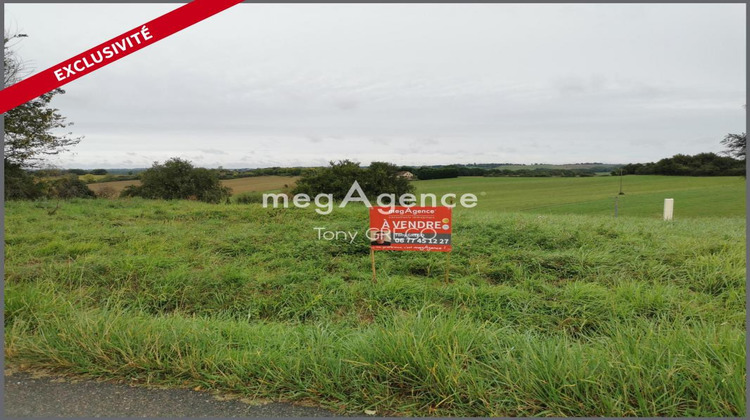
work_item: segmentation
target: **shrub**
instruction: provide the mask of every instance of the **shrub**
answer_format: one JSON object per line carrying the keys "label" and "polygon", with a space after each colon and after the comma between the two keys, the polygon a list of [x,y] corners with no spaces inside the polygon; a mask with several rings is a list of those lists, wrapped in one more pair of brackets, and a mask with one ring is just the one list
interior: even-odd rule
{"label": "shrub", "polygon": [[76,198],[96,198],[95,194],[84,182],[79,179],[77,175],[72,174],[58,179],[51,182],[47,193],[48,197],[53,198],[65,199]]}
{"label": "shrub", "polygon": [[118,191],[113,188],[109,186],[104,186],[97,191],[95,192],[96,196],[100,198],[113,199],[118,197]]}
{"label": "shrub", "polygon": [[263,193],[259,192],[245,192],[235,196],[235,203],[240,204],[263,203]]}
{"label": "shrub", "polygon": [[4,196],[5,200],[23,199],[31,200],[43,197],[43,188],[44,184],[35,182],[34,177],[28,172],[23,169],[20,165],[4,160]]}
{"label": "shrub", "polygon": [[141,186],[128,186],[122,191],[121,196],[126,197],[136,196],[153,199],[188,199],[192,197],[200,201],[212,203],[219,203],[229,198],[231,189],[221,185],[219,178],[216,172],[201,168],[196,168],[188,161],[177,158],[173,158],[161,164],[157,162],[150,168],[142,173],[140,177],[141,181]]}

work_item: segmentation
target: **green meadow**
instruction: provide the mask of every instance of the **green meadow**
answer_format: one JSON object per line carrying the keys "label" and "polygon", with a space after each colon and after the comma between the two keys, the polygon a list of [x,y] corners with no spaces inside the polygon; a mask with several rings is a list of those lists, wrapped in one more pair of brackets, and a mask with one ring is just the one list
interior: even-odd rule
{"label": "green meadow", "polygon": [[497,211],[526,212],[544,214],[578,214],[614,216],[615,196],[618,202],[618,216],[632,216],[658,218],[662,217],[664,198],[671,198],[675,200],[674,218],[713,217],[745,217],[745,179],[741,177],[631,176],[622,177],[623,195],[619,195],[620,176],[605,176],[574,178],[559,178],[465,177],[414,182],[419,193],[434,193],[439,196],[448,193],[474,193],[478,198],[477,211]]}
{"label": "green meadow", "polygon": [[[135,199],[67,201],[54,213],[54,202],[7,202],[5,209],[5,359],[12,362],[99,378],[236,393],[248,397],[319,404],[341,414],[436,416],[745,416],[745,247],[744,180],[731,178],[625,177],[620,218],[613,218],[603,203],[618,192],[617,177],[570,179],[465,178],[417,183],[419,192],[486,192],[476,209],[457,209],[454,214],[454,252],[444,253],[377,252],[378,282],[372,281],[368,243],[363,237],[369,215],[363,206],[350,206],[323,217],[310,209],[269,209],[256,204],[213,205],[190,201],[154,201]],[[318,240],[314,227],[360,232],[355,242]],[[665,222],[659,219],[664,195],[675,199],[675,221]]]}

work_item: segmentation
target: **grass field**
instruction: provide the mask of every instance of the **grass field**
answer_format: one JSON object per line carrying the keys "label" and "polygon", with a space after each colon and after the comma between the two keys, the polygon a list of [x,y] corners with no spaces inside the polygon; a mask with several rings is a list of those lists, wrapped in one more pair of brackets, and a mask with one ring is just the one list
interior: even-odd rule
{"label": "grass field", "polygon": [[[222,185],[232,188],[232,194],[237,194],[245,192],[262,191],[275,191],[283,189],[287,185],[293,185],[298,177],[274,176],[261,176],[257,177],[250,177],[234,179],[222,180]],[[141,181],[135,180],[130,180],[126,181],[116,181],[88,184],[88,187],[95,192],[99,192],[106,188],[112,188],[118,195],[126,186],[133,185],[139,185]]]}
{"label": "grass field", "polygon": [[91,180],[96,180],[96,181],[104,179],[107,175],[98,175],[90,174],[86,174],[84,175],[80,175],[77,177],[81,180],[86,181],[90,179]]}
{"label": "grass field", "polygon": [[287,186],[293,186],[299,177],[277,176],[261,176],[257,177],[252,177],[222,180],[222,185],[232,188],[232,194],[238,194],[246,192],[273,191],[283,190]]}
{"label": "grass field", "polygon": [[[614,215],[615,196],[618,201],[618,215],[658,218],[662,215],[664,198],[675,198],[675,217],[743,217],[746,211],[745,196],[745,179],[740,177],[681,177],[659,176],[627,176],[623,178],[623,190],[626,195],[619,195],[619,177],[604,176],[577,178],[520,178],[498,177],[467,177],[413,182],[417,189],[417,193],[434,193],[439,196],[451,192],[458,194],[473,193],[478,197],[477,211],[527,212],[542,214],[569,214]],[[231,188],[233,194],[255,191],[279,191],[287,185],[292,186],[298,177],[264,176],[224,180],[222,184]],[[88,185],[96,193],[104,188],[113,188],[118,194],[125,186],[136,184],[140,181],[115,181]]]}
{"label": "grass field", "polygon": [[495,167],[495,169],[501,169],[516,170],[525,169],[529,170],[540,169],[587,169],[605,166],[608,167],[618,164],[609,164],[604,163],[600,164],[530,164],[524,165],[520,164],[504,165],[500,165]]}
{"label": "grass field", "polygon": [[[557,191],[573,203],[581,199],[573,179],[566,189],[544,190],[533,179],[512,190],[509,179],[457,179],[446,183],[447,190],[466,183],[489,194],[483,210],[456,209],[450,282],[444,282],[446,253],[377,253],[378,283],[372,284],[368,246],[361,234],[367,226],[367,210],[353,205],[324,217],[309,209],[265,209],[257,205],[213,205],[189,201],[83,200],[65,202],[53,216],[47,213],[54,203],[6,202],[5,261],[5,360],[89,375],[176,386],[233,391],[249,396],[316,403],[342,413],[435,416],[745,416],[745,217],[680,219],[683,200],[676,196],[677,220],[667,223],[651,218],[489,212],[487,206],[505,207],[519,189],[548,195],[529,199],[522,208],[539,207]],[[317,240],[315,227],[361,232],[356,242]],[[647,178],[639,188],[656,197],[663,189]],[[637,185],[626,178],[627,197],[636,196]],[[715,185],[713,180],[689,179],[694,187]],[[609,194],[614,179],[601,181],[601,194]],[[440,186],[426,181],[419,189]]]}
{"label": "grass field", "polygon": [[88,184],[87,187],[96,193],[100,193],[102,191],[106,189],[112,189],[118,194],[126,187],[132,185],[140,185],[140,180],[126,180],[124,181],[118,181],[104,182]]}
{"label": "grass field", "polygon": [[[517,211],[544,214],[569,214],[614,215],[614,203],[619,191],[619,177],[612,176],[576,178],[548,178],[468,177],[413,182],[419,193],[434,193],[440,195],[451,192],[459,194],[474,193],[478,198],[477,211]],[[688,177],[666,176],[624,176],[623,181],[623,194],[618,199],[618,216],[662,217],[664,198],[675,198],[675,217],[744,217],[746,209],[745,198],[745,179],[741,177]]]}

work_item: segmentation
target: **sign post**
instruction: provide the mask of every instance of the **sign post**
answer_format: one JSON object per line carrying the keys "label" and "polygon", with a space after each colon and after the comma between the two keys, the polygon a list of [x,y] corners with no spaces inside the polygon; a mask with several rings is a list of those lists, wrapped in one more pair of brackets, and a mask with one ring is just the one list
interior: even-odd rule
{"label": "sign post", "polygon": [[374,251],[371,247],[370,252],[372,268],[372,279],[373,283],[377,283],[376,274],[375,258],[374,253]]}
{"label": "sign post", "polygon": [[373,276],[373,281],[376,282],[376,273],[374,255],[374,251],[412,251],[447,252],[445,274],[445,282],[449,279],[452,225],[452,207],[417,207],[370,207],[370,227],[368,231],[368,239],[370,239]]}
{"label": "sign post", "polygon": [[450,264],[450,259],[451,253],[449,252],[448,251],[446,259],[445,276],[445,281],[446,283],[449,282]]}

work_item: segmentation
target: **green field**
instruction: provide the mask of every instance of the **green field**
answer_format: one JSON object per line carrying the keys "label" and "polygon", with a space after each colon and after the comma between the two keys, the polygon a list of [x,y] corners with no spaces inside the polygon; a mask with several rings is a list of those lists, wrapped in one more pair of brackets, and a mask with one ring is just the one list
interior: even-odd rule
{"label": "green field", "polygon": [[[527,212],[543,214],[571,214],[614,215],[615,197],[618,197],[618,215],[658,218],[662,216],[664,198],[675,198],[675,217],[743,217],[745,213],[745,179],[740,177],[688,177],[654,176],[627,176],[623,178],[623,190],[626,195],[619,195],[619,177],[604,176],[600,177],[565,178],[549,177],[530,178],[520,177],[466,177],[413,182],[417,189],[417,193],[434,193],[440,195],[451,192],[457,194],[472,193],[478,196],[477,211]],[[294,184],[298,177],[262,176],[223,180],[222,185],[230,187],[233,194],[255,191],[278,191]],[[125,186],[140,184],[137,180],[89,184],[89,188],[97,192],[110,187],[118,194]]]}
{"label": "green field", "polygon": [[[578,169],[586,169],[604,167],[609,167],[618,166],[618,164],[610,164],[602,163],[600,164],[524,164],[518,164],[500,165],[493,167],[496,169],[519,170],[526,169],[526,170],[543,169],[567,169],[571,170]],[[610,172],[607,172],[608,175]]]}
{"label": "green field", "polygon": [[[596,179],[465,179],[417,183],[420,189],[488,192],[478,209],[456,209],[449,281],[444,280],[446,253],[378,252],[378,283],[371,282],[369,247],[362,235],[367,225],[367,209],[354,205],[324,217],[309,209],[265,209],[257,205],[214,205],[188,201],[108,200],[73,200],[50,215],[54,202],[7,202],[5,210],[5,361],[133,382],[236,392],[246,396],[320,404],[338,412],[360,415],[374,409],[379,415],[462,416],[745,416],[745,210],[703,198],[707,191],[736,191],[725,195],[736,206],[744,202],[744,181],[736,179],[626,177],[626,199],[653,196],[659,211],[665,190],[676,199],[676,220],[664,223],[646,207],[637,217],[537,214],[549,199],[580,206],[584,195],[617,193],[616,177]],[[315,227],[361,232],[356,242],[317,240]],[[687,205],[692,190],[697,203],[711,204],[712,213],[697,204]],[[580,182],[593,182],[583,194]],[[694,217],[703,214],[735,217]]]}
{"label": "green field", "polygon": [[[545,214],[567,214],[614,215],[614,203],[619,191],[619,177],[612,176],[601,177],[559,178],[465,177],[450,179],[415,181],[418,193],[434,193],[440,195],[448,193],[474,193],[478,198],[477,211],[515,211]],[[618,197],[618,215],[658,218],[662,217],[664,198],[675,199],[675,218],[709,217],[745,217],[745,179],[741,177],[688,177],[666,176],[624,176],[623,181],[623,194]]]}

